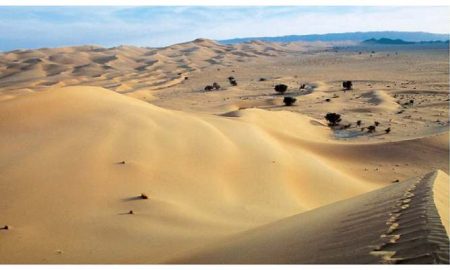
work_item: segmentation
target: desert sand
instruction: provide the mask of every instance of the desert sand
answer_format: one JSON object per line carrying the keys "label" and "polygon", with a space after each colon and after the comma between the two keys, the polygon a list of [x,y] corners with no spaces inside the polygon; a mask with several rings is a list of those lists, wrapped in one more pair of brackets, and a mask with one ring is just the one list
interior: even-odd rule
{"label": "desert sand", "polygon": [[[200,39],[163,48],[114,47],[87,46],[13,51],[0,54],[0,227],[7,226],[0,230],[0,263],[449,263],[449,238],[448,48],[404,46],[368,48],[351,43],[270,43],[258,41],[230,46],[222,45],[210,40]],[[330,128],[323,117],[328,111],[342,114],[342,125],[352,124],[347,129]],[[275,93],[274,84],[288,84],[288,91],[283,95]],[[296,97],[294,106],[283,106],[283,96]],[[353,80],[353,90],[343,91],[342,80]],[[204,86],[219,83],[221,90],[205,91]],[[366,131],[375,121],[379,122],[373,134]],[[230,75],[237,79],[236,87],[228,83]]]}

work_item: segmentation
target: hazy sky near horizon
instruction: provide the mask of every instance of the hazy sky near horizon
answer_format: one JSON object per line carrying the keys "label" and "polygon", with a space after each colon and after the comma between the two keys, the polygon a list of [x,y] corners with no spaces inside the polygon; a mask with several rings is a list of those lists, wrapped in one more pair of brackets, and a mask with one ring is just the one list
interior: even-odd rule
{"label": "hazy sky near horizon", "polygon": [[22,48],[33,48],[93,44],[105,46],[130,45],[157,47],[192,40],[200,37],[212,39],[226,39],[240,37],[277,36],[295,34],[315,34],[362,31],[421,31],[437,33],[449,33],[449,7],[394,7],[390,6],[370,7],[349,7],[344,6],[330,7],[324,6],[268,7],[214,7],[196,6],[178,7],[174,6],[158,7],[67,7],[10,7],[0,6],[0,50],[4,51]]}

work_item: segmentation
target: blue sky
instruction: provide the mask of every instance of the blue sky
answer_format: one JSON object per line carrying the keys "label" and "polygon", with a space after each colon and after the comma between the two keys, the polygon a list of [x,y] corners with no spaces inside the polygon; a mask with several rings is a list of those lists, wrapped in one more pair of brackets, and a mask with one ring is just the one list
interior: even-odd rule
{"label": "blue sky", "polygon": [[123,44],[154,47],[187,41],[200,37],[215,39],[225,39],[239,37],[266,36],[274,36],[294,34],[314,34],[343,32],[388,30],[407,31],[422,31],[438,33],[449,33],[449,7],[347,7],[343,6],[333,7],[320,6],[288,7],[214,7],[198,6],[178,7],[174,6],[160,7],[104,7],[67,7],[12,7],[0,6],[0,50],[6,51],[21,48],[55,47],[72,45],[93,44],[110,47]]}

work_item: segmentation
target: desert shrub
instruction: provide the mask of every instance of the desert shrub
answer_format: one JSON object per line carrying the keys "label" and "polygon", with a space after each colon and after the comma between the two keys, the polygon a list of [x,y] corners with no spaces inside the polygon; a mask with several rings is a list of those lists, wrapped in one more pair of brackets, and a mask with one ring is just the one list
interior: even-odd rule
{"label": "desert shrub", "polygon": [[140,196],[141,199],[148,199],[148,196],[146,194],[142,193]]}
{"label": "desert shrub", "polygon": [[324,100],[327,102],[330,102],[332,100],[328,98]]}
{"label": "desert shrub", "polygon": [[212,91],[213,90],[213,86],[209,85],[205,86],[204,90],[207,91]]}
{"label": "desert shrub", "polygon": [[380,123],[377,121],[375,121],[374,124],[375,126],[379,126]]}
{"label": "desert shrub", "polygon": [[287,91],[287,87],[288,89],[287,85],[283,84],[277,84],[279,85],[275,85],[274,90],[278,93],[282,94]]}
{"label": "desert shrub", "polygon": [[351,122],[350,124],[345,125],[341,128],[343,129],[346,129],[351,128]]}
{"label": "desert shrub", "polygon": [[367,127],[368,131],[368,133],[372,133],[376,131],[376,127],[373,125]]}
{"label": "desert shrub", "polygon": [[221,89],[220,85],[218,83],[214,82],[212,86],[214,89],[219,90]]}
{"label": "desert shrub", "polygon": [[230,80],[230,84],[233,86],[237,86],[237,81],[235,80]]}
{"label": "desert shrub", "polygon": [[357,126],[361,126],[362,122],[361,120],[357,120],[356,124]]}
{"label": "desert shrub", "polygon": [[301,84],[300,88],[298,89],[302,90],[300,89],[305,89],[306,88],[306,84]]}
{"label": "desert shrub", "polygon": [[385,129],[386,134],[390,133],[391,129],[389,126],[387,129]]}
{"label": "desert shrub", "polygon": [[296,102],[296,98],[290,97],[284,97],[283,101],[286,106],[291,106]]}
{"label": "desert shrub", "polygon": [[266,81],[266,79],[264,78],[260,78],[259,81]]}
{"label": "desert shrub", "polygon": [[342,84],[344,89],[347,90],[351,90],[352,88],[352,82],[350,81],[344,81]]}
{"label": "desert shrub", "polygon": [[341,115],[336,113],[327,113],[325,117],[325,119],[329,122],[329,126],[336,126],[342,119],[341,120]]}

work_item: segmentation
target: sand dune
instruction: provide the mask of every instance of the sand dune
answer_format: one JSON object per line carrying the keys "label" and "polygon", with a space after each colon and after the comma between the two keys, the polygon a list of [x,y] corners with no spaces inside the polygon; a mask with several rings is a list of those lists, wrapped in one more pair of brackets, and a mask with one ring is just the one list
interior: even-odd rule
{"label": "sand dune", "polygon": [[448,234],[443,226],[448,226],[448,221],[440,219],[438,212],[442,211],[437,202],[439,198],[448,200],[448,175],[439,171],[390,186],[350,199],[342,201],[272,223],[231,237],[214,246],[206,248],[192,255],[172,261],[176,263],[230,263],[234,264],[251,263],[318,263],[322,264],[335,263],[388,263],[449,263],[449,247]]}
{"label": "sand dune", "polygon": [[[448,62],[442,62],[444,52],[403,52],[391,57],[349,51],[335,52],[331,43],[271,43],[256,41],[229,47],[204,38],[160,48],[86,46],[14,51],[0,54],[0,227],[9,226],[0,230],[0,263],[373,263],[448,263],[448,182],[449,162],[448,121]],[[323,117],[328,112],[339,113],[346,128],[330,129]],[[285,94],[274,93],[274,86],[281,83],[289,86]],[[342,81],[352,79],[355,89],[343,92]],[[288,107],[282,103],[285,96],[296,97],[297,103]],[[204,86],[219,83],[221,90],[205,91]],[[376,123],[375,133],[367,133],[367,127]],[[229,76],[236,78],[237,85],[230,85]]]}
{"label": "sand dune", "polygon": [[[97,46],[85,46],[49,49],[14,51],[0,54],[0,70],[5,70],[0,77],[0,87],[4,89],[17,89],[26,87],[38,90],[58,82],[62,85],[92,85],[105,87],[112,90],[132,92],[143,88],[150,90],[166,88],[180,83],[193,72],[197,72],[206,67],[212,65],[219,67],[231,66],[238,61],[247,61],[252,58],[259,57],[272,57],[286,54],[287,50],[309,50],[301,43],[290,47],[290,49],[286,49],[282,46],[275,50],[266,44],[254,44],[229,46],[221,45],[211,40],[198,39],[191,42],[183,43],[157,49],[128,46],[122,46],[111,48],[104,48]],[[111,85],[111,79],[117,83]],[[321,48],[329,47],[325,44]]]}
{"label": "sand dune", "polygon": [[[286,146],[272,134],[284,124],[292,125],[292,129],[282,131],[285,136],[296,136],[304,142],[328,140],[328,128],[309,125],[310,119],[287,112],[245,111],[236,119],[202,115],[193,115],[166,110],[104,89],[91,87],[70,87],[37,93],[3,102],[0,111],[1,118],[2,178],[3,218],[14,228],[2,242],[2,262],[36,262],[59,249],[67,250],[67,255],[48,259],[52,261],[75,261],[80,258],[85,262],[99,262],[102,255],[89,255],[86,244],[106,238],[110,231],[140,231],[142,224],[148,224],[148,241],[154,237],[166,240],[177,234],[183,235],[189,226],[195,240],[209,230],[212,237],[244,229],[365,192],[380,186],[345,174],[306,151],[302,147]],[[148,255],[150,262],[168,251],[141,246],[142,250],[129,256]],[[132,244],[133,236],[125,243],[121,236],[116,241],[108,240],[111,252]],[[47,245],[41,245],[51,235],[67,229],[73,230],[69,239],[56,237]],[[122,200],[138,195],[142,192],[149,193],[151,199],[147,202],[131,201],[127,203]],[[18,251],[26,247],[32,249],[38,246],[39,250],[26,256]],[[132,209],[137,213],[133,216],[125,217],[120,215]],[[92,233],[104,226],[105,236]]]}

